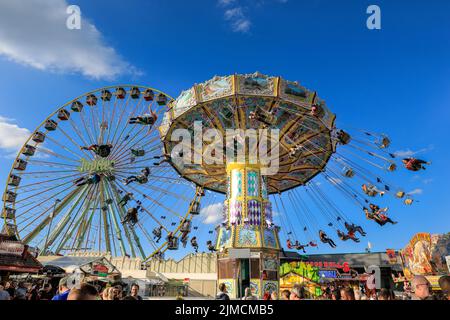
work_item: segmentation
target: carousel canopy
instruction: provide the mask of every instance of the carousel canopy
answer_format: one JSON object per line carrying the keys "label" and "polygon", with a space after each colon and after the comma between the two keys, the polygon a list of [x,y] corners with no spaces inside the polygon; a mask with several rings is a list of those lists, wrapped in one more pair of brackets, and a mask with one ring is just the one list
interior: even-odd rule
{"label": "carousel canopy", "polygon": [[[170,155],[175,146],[179,145],[179,139],[172,139],[175,129],[187,129],[192,137],[196,136],[195,124],[201,121],[203,137],[208,129],[215,129],[225,138],[230,130],[240,129],[244,130],[253,129],[258,133],[260,129],[279,130],[279,137],[276,141],[279,149],[278,157],[279,169],[275,175],[270,175],[268,179],[268,193],[277,193],[304,184],[323,170],[335,147],[331,135],[331,129],[334,123],[335,115],[329,111],[325,104],[314,91],[310,91],[296,82],[286,80],[280,77],[272,77],[258,73],[250,74],[216,77],[182,92],[178,98],[170,103],[159,130],[164,143],[166,155]],[[203,187],[222,193],[226,193],[227,184],[226,161],[220,163],[210,163],[209,158],[216,156],[208,154],[212,144],[203,142],[201,150],[197,147],[191,149],[193,157],[201,152],[203,160],[201,164],[187,164],[183,161],[172,159],[172,164],[181,176]],[[228,146],[232,141],[224,140],[221,147]],[[270,158],[273,145],[269,145],[267,152]],[[224,160],[227,155],[223,152]]]}

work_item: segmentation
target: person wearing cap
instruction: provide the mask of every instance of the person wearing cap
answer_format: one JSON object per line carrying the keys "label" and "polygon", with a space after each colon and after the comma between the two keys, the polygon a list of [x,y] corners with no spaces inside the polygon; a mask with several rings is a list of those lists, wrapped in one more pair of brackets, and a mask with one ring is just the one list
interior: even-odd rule
{"label": "person wearing cap", "polygon": [[68,283],[69,279],[68,277],[64,277],[60,279],[59,284],[58,290],[58,294],[54,296],[51,300],[67,300],[70,290],[68,287]]}

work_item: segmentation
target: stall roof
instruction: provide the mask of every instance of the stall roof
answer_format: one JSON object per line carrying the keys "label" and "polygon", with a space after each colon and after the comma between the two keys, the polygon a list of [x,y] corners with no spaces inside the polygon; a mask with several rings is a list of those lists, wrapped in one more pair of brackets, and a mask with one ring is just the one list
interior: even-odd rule
{"label": "stall roof", "polygon": [[105,262],[113,268],[118,273],[120,273],[118,269],[106,258],[103,256],[95,256],[97,257],[89,256],[42,256],[37,259],[44,265],[48,265],[55,266],[59,267],[63,269],[68,273],[69,273],[76,269],[84,266],[94,262]]}
{"label": "stall roof", "polygon": [[387,256],[386,252],[354,253],[326,254],[312,254],[300,255],[299,253],[291,251],[286,251],[279,256],[283,260],[292,260],[299,261],[299,260],[315,262],[323,261],[332,262],[342,263],[347,262],[353,267],[361,267],[373,265],[377,265],[381,267],[390,267],[396,269],[400,262],[395,264],[391,264]]}
{"label": "stall roof", "polygon": [[4,234],[0,234],[0,271],[18,272],[27,273],[37,273],[42,267],[41,263],[28,251],[28,246],[23,244],[14,237],[10,237]]}

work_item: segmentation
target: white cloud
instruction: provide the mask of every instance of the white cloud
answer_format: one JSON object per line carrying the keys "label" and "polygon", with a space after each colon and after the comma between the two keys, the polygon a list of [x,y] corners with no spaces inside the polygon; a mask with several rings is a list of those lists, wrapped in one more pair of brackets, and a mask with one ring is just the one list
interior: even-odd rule
{"label": "white cloud", "polygon": [[90,78],[101,79],[112,79],[122,74],[135,74],[139,72],[134,67],[120,57],[114,48],[106,45],[101,34],[96,28],[83,14],[83,8],[81,8],[81,29],[69,30],[66,26],[66,21],[69,16],[66,11],[69,4],[64,0],[54,0],[50,1],[38,0],[16,0],[12,1],[0,1],[0,54],[10,60],[25,65],[41,70],[65,73],[79,73]]}
{"label": "white cloud", "polygon": [[237,1],[235,0],[218,0],[219,5],[226,6],[227,6],[234,3],[235,2]]}
{"label": "white cloud", "polygon": [[215,224],[222,220],[223,206],[223,202],[218,202],[220,203],[215,203],[208,206],[200,210],[200,216],[202,217],[203,223],[208,224]]}
{"label": "white cloud", "polygon": [[0,149],[5,151],[12,156],[15,156],[25,142],[31,134],[29,130],[25,128],[20,127],[16,124],[15,124],[13,119],[10,119],[0,116]]}
{"label": "white cloud", "polygon": [[225,10],[224,15],[225,20],[229,21],[231,24],[232,30],[235,32],[240,32],[245,33],[249,31],[251,24],[250,20],[249,20],[243,12],[243,11],[242,7],[236,7]]}
{"label": "white cloud", "polygon": [[400,150],[399,150],[393,153],[397,157],[401,157],[405,158],[407,157],[411,157],[419,153],[421,153],[433,150],[433,145],[428,146],[430,147],[423,148],[419,150],[415,151],[411,150],[412,149]]}
{"label": "white cloud", "polygon": [[423,189],[417,188],[407,193],[409,195],[421,194],[423,193]]}

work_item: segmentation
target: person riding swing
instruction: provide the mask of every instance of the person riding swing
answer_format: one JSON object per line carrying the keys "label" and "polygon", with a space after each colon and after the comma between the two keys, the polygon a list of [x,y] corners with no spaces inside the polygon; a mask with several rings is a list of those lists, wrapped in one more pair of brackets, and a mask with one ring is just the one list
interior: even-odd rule
{"label": "person riding swing", "polygon": [[332,239],[328,237],[324,231],[320,230],[319,233],[319,237],[322,243],[326,243],[330,245],[330,247],[335,248],[336,248],[336,245]]}
{"label": "person riding swing", "polygon": [[113,147],[112,144],[103,144],[101,145],[95,144],[91,145],[86,147],[87,146],[84,146],[80,147],[80,150],[85,150],[92,151],[97,155],[104,158],[108,157],[110,155],[112,147]]}
{"label": "person riding swing", "polygon": [[424,160],[413,158],[404,158],[402,161],[406,169],[411,171],[415,171],[426,170],[425,164],[428,165],[432,164],[431,163]]}
{"label": "person riding swing", "polygon": [[156,121],[158,117],[156,113],[155,112],[151,110],[151,113],[147,113],[142,115],[137,115],[139,116],[129,118],[128,124],[136,124],[152,126]]}

